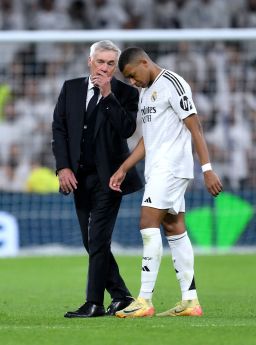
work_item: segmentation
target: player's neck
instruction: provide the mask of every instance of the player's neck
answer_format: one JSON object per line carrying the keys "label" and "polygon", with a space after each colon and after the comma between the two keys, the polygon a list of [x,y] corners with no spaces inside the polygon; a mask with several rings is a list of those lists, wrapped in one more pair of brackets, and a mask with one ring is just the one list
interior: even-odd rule
{"label": "player's neck", "polygon": [[149,85],[147,86],[150,87],[161,72],[162,71],[162,67],[161,69],[157,64],[153,64],[152,66],[151,75],[150,81],[151,81]]}

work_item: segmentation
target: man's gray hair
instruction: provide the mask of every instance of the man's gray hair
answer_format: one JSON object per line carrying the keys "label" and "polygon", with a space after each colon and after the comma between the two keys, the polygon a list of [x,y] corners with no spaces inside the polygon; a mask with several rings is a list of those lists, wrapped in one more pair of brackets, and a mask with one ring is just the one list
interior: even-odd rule
{"label": "man's gray hair", "polygon": [[117,56],[117,60],[118,59],[121,53],[121,51],[112,41],[108,40],[104,40],[96,42],[95,43],[91,45],[90,50],[90,57],[94,56],[95,52],[98,51],[112,51],[116,52]]}

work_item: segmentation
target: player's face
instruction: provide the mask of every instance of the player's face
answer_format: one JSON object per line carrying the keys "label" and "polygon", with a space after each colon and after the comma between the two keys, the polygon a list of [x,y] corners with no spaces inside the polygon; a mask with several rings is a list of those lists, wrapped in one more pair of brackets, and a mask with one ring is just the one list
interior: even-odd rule
{"label": "player's face", "polygon": [[128,79],[130,81],[131,85],[134,85],[138,87],[146,88],[150,83],[150,74],[146,64],[142,62],[137,62],[139,63],[131,64],[127,64],[124,69],[123,72],[124,77]]}
{"label": "player's face", "polygon": [[105,72],[108,77],[112,77],[116,69],[117,63],[117,56],[116,52],[112,51],[95,51],[94,55],[88,58],[88,64],[90,71],[91,76],[95,76],[96,75],[100,72]]}

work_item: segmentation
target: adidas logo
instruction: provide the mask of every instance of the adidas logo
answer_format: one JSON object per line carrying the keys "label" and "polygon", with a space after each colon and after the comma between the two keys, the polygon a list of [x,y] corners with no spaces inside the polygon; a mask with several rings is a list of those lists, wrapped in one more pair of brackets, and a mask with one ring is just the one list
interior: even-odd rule
{"label": "adidas logo", "polygon": [[150,270],[147,266],[143,266],[142,269],[142,271],[150,272]]}
{"label": "adidas logo", "polygon": [[151,198],[149,196],[148,198],[143,201],[147,203],[152,203]]}

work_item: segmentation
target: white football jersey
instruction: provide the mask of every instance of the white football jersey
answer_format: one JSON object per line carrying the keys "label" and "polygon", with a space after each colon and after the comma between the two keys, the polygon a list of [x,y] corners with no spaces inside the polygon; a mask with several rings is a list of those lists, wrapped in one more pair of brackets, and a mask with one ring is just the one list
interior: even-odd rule
{"label": "white football jersey", "polygon": [[152,169],[170,171],[175,177],[186,178],[193,178],[193,158],[192,151],[191,134],[183,122],[183,120],[190,115],[197,113],[195,106],[193,102],[191,89],[187,82],[180,76],[173,72],[163,69],[159,74],[151,86],[141,90],[139,106],[141,117],[143,135],[146,153],[145,168],[145,175],[146,181]]}

